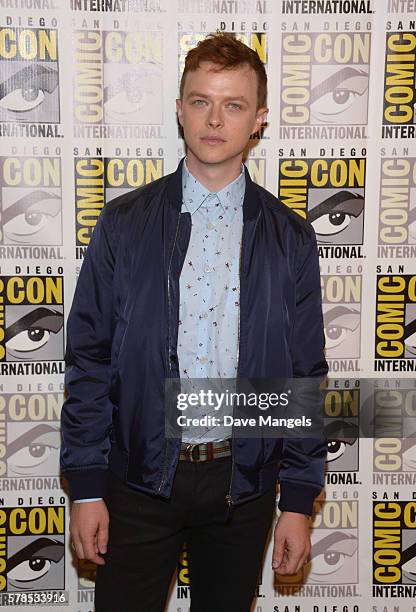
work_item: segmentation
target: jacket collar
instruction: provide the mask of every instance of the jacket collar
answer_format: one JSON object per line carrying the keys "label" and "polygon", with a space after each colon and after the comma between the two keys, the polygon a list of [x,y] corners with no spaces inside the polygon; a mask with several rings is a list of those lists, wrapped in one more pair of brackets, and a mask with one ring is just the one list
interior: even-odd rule
{"label": "jacket collar", "polygon": [[[249,219],[256,217],[260,206],[260,201],[259,194],[254,183],[251,179],[246,166],[245,167],[245,178],[246,184],[243,205],[243,222]],[[175,172],[168,177],[167,189],[169,199],[171,206],[179,212],[182,207],[182,169],[184,158],[182,158]]]}

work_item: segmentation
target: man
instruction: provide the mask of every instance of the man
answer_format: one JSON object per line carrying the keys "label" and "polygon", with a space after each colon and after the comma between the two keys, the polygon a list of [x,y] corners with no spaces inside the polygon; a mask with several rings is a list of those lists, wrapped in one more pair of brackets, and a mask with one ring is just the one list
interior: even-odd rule
{"label": "man", "polygon": [[165,437],[165,378],[241,378],[325,377],[326,371],[317,248],[312,227],[251,181],[241,162],[249,138],[266,120],[266,73],[256,53],[229,35],[209,36],[187,55],[177,112],[187,146],[187,157],[172,174],[117,199],[103,208],[81,270],[68,325],[66,386],[69,394],[62,414],[62,469],[69,482],[72,500],[70,532],[76,555],[97,562],[96,611],[162,612],[180,550],[186,541],[190,568],[192,612],[249,611],[275,504],[275,482],[279,476],[281,516],[274,533],[273,569],[280,574],[294,574],[306,561],[310,552],[309,523],[314,498],[322,488],[326,444],[315,440],[250,439],[234,437],[231,428],[205,431],[184,431],[182,441]]}

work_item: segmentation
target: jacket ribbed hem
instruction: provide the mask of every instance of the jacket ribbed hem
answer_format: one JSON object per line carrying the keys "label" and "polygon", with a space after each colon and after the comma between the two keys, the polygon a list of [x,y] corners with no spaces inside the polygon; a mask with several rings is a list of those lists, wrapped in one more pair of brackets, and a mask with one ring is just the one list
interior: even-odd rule
{"label": "jacket ribbed hem", "polygon": [[108,470],[105,468],[90,468],[92,469],[73,470],[63,473],[68,482],[71,501],[76,500],[92,498],[101,498],[105,497],[107,490],[107,478]]}
{"label": "jacket ribbed hem", "polygon": [[320,489],[304,485],[297,485],[292,482],[286,481],[280,481],[280,498],[278,504],[278,508],[282,511],[296,512],[311,516],[313,512],[313,504],[315,497],[319,494]]}

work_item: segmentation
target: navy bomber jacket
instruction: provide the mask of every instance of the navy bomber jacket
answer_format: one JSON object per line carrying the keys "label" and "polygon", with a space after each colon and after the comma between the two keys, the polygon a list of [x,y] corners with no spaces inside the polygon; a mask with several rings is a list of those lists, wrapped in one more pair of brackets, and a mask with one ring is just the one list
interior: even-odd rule
{"label": "navy bomber jacket", "polygon": [[[71,499],[104,497],[106,489],[107,469],[111,470],[132,487],[153,494],[169,497],[179,455],[180,439],[165,438],[164,392],[165,378],[179,378],[177,347],[179,303],[179,279],[191,232],[191,214],[182,212],[182,161],[175,172],[145,186],[120,196],[105,206],[99,218],[82,266],[67,326],[66,372],[65,379],[68,396],[62,410],[61,469],[70,484]],[[246,188],[243,206],[243,228],[240,270],[240,322],[238,378],[325,377],[328,369],[324,354],[324,340],[318,253],[313,227],[269,193],[252,182],[246,169]],[[313,501],[324,485],[325,441],[312,439],[237,438],[233,439],[232,472],[228,501],[237,504],[259,496],[278,479],[280,483],[279,509],[312,515]]]}

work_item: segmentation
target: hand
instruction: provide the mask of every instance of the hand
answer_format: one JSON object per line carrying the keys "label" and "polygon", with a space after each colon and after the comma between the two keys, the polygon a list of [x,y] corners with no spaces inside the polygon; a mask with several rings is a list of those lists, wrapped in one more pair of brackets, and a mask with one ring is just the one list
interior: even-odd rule
{"label": "hand", "polygon": [[108,538],[109,514],[105,503],[102,499],[98,501],[72,504],[70,520],[70,533],[73,546],[76,554],[79,559],[86,559],[100,565],[104,565],[105,561],[100,555],[105,554],[107,550]]}
{"label": "hand", "polygon": [[275,528],[274,537],[274,545],[272,561],[272,568],[277,574],[286,575],[291,575],[296,574],[305,563],[309,556],[311,548],[309,529],[309,517],[300,513],[284,511],[281,515]]}

